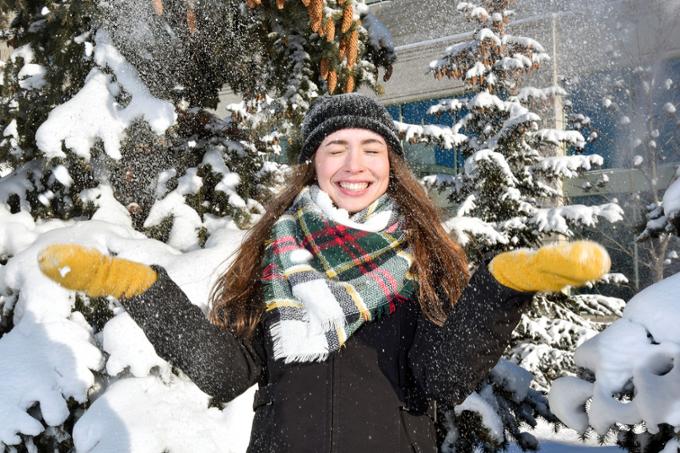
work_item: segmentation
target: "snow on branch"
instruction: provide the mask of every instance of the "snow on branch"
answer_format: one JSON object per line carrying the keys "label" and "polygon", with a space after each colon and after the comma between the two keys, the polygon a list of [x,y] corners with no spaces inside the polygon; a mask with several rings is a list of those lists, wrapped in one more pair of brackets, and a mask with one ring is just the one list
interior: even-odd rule
{"label": "snow on branch", "polygon": [[663,196],[662,202],[665,216],[670,222],[680,222],[680,167],[676,173],[678,177],[666,190]]}
{"label": "snow on branch", "polygon": [[447,99],[439,100],[438,103],[432,106],[428,109],[427,113],[431,115],[437,115],[446,112],[459,112],[466,104],[459,99],[453,99]]}
{"label": "snow on branch", "polygon": [[516,53],[511,56],[507,56],[502,58],[495,63],[494,68],[504,71],[527,70],[531,68],[533,63],[530,58],[520,53]]}
{"label": "snow on branch", "polygon": [[432,60],[429,64],[429,71],[435,73],[435,75],[443,72],[447,68],[453,71],[458,69],[454,61],[459,60],[464,56],[471,58],[478,46],[477,41],[465,41],[467,42],[457,43],[446,48],[442,57],[436,60]]}
{"label": "snow on branch", "polygon": [[547,233],[558,233],[570,237],[572,233],[568,225],[570,223],[575,223],[586,226],[595,226],[598,222],[598,218],[603,218],[612,223],[617,222],[623,219],[623,211],[621,207],[614,203],[608,203],[601,205],[590,206],[580,205],[574,205],[537,209],[533,216],[529,220],[540,232]]}
{"label": "snow on branch", "polygon": [[[125,130],[135,119],[142,118],[147,121],[154,132],[160,135],[176,121],[176,114],[172,103],[153,97],[148,89],[141,80],[136,70],[120,53],[113,45],[109,36],[105,31],[99,30],[95,38],[96,44],[94,58],[99,67],[91,70],[83,87],[72,99],[56,107],[49,113],[48,118],[36,131],[36,145],[48,158],[65,156],[61,144],[70,149],[79,156],[89,160],[90,150],[98,139],[103,142],[105,152],[114,159],[121,159],[120,146]],[[123,107],[117,99],[123,91],[131,97],[129,103]],[[111,71],[113,75],[104,72]]]}
{"label": "snow on branch", "polygon": [[571,299],[576,305],[579,312],[585,313],[596,316],[621,316],[625,305],[625,301],[619,298],[606,296],[599,294],[579,294],[577,295],[573,295]]}
{"label": "snow on branch", "polygon": [[506,35],[505,39],[507,44],[534,52],[538,55],[542,54],[541,58],[550,58],[547,54],[544,47],[537,41],[531,38],[508,35]]}
{"label": "snow on branch", "polygon": [[521,88],[518,94],[509,98],[509,100],[513,100],[521,102],[525,102],[533,100],[537,100],[544,101],[557,96],[566,96],[567,92],[559,86],[552,86],[544,88],[527,87]]}
{"label": "snow on branch", "polygon": [[43,162],[40,160],[33,160],[24,164],[9,174],[0,179],[0,203],[7,204],[10,196],[15,195],[19,196],[19,203],[21,208],[30,212],[30,206],[26,198],[27,192],[35,189],[33,181],[39,181],[42,177],[42,168]]}
{"label": "snow on branch", "polygon": [[489,14],[487,10],[483,7],[474,4],[469,2],[460,2],[457,6],[457,11],[463,12],[468,19],[475,19],[481,22],[485,22],[489,18]]}
{"label": "snow on branch", "polygon": [[534,133],[534,137],[538,138],[541,142],[546,142],[553,145],[558,146],[564,143],[574,146],[579,149],[585,148],[586,140],[580,132],[573,130],[554,129],[550,128],[545,128],[539,130]]}
{"label": "snow on branch", "polygon": [[485,27],[480,29],[476,34],[477,39],[481,42],[487,40],[492,41],[494,45],[499,46],[502,44],[502,39],[494,32],[490,29]]}
{"label": "snow on branch", "polygon": [[411,143],[424,142],[434,142],[439,143],[444,149],[451,149],[465,142],[468,138],[464,135],[459,133],[455,133],[450,127],[442,125],[416,125],[394,121],[401,137],[406,141]]}
{"label": "snow on branch", "polygon": [[472,238],[487,245],[508,244],[509,240],[508,236],[503,232],[497,230],[496,226],[481,219],[476,217],[459,216],[453,217],[445,221],[443,225],[446,231],[454,233],[459,244],[464,247],[469,243]]}
{"label": "snow on branch", "polygon": [[493,108],[503,112],[509,110],[510,106],[504,101],[497,96],[490,93],[486,89],[476,94],[467,104],[468,108],[491,109]]}
{"label": "snow on branch", "polygon": [[676,178],[665,191],[660,203],[652,203],[646,207],[647,211],[646,215],[647,221],[644,231],[636,237],[637,242],[668,233],[673,233],[680,234],[680,166],[676,172]]}
{"label": "snow on branch", "polygon": [[560,156],[546,157],[532,167],[532,169],[544,173],[548,173],[554,176],[560,177],[571,178],[578,176],[581,171],[588,171],[595,167],[603,166],[603,158],[599,155],[594,154],[590,155],[580,155]]}
{"label": "snow on branch", "polygon": [[504,178],[504,184],[508,187],[513,187],[517,182],[516,178],[503,155],[490,149],[483,149],[478,151],[477,151],[465,160],[464,169],[466,175],[473,177],[478,176],[479,172],[479,168],[482,163],[490,164],[494,166],[500,171]]}

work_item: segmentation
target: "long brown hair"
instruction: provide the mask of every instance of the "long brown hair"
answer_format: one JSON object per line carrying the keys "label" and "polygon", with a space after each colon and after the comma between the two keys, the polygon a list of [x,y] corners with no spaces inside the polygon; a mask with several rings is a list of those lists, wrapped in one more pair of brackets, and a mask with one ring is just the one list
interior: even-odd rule
{"label": "long brown hair", "polygon": [[[425,316],[434,323],[442,325],[449,309],[458,299],[469,278],[466,255],[460,246],[446,234],[440,223],[439,213],[411,172],[402,157],[389,150],[390,170],[391,174],[387,191],[394,199],[405,218],[405,230],[414,254],[414,262],[411,272],[417,276],[419,287],[418,301]],[[234,332],[238,336],[247,338],[252,335],[265,309],[260,294],[261,263],[266,241],[275,222],[290,206],[303,187],[314,183],[316,178],[313,162],[297,165],[287,187],[270,202],[264,215],[251,230],[238,250],[235,258],[212,290],[210,320],[220,328]]]}

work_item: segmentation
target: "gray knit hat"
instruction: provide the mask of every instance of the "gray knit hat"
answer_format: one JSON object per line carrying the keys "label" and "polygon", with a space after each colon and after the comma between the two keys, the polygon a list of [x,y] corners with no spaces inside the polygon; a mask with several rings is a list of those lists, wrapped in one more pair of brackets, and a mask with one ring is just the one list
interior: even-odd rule
{"label": "gray knit hat", "polygon": [[302,138],[303,142],[298,162],[302,163],[311,158],[324,139],[333,132],[347,128],[358,128],[370,130],[382,136],[391,150],[400,155],[404,153],[398,136],[398,132],[388,111],[381,105],[369,97],[355,93],[330,96],[322,96],[307,113],[302,124]]}

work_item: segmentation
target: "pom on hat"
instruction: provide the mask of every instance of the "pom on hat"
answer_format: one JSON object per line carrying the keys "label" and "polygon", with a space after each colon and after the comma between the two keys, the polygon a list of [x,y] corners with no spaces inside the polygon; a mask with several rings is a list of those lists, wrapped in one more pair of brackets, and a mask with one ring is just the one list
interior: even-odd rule
{"label": "pom on hat", "polygon": [[368,129],[382,136],[391,150],[400,155],[404,154],[401,143],[398,137],[398,132],[388,111],[380,104],[366,96],[355,93],[321,97],[307,113],[302,125],[302,135],[303,143],[299,157],[299,163],[304,162],[312,156],[325,138],[332,133],[341,129],[352,128]]}

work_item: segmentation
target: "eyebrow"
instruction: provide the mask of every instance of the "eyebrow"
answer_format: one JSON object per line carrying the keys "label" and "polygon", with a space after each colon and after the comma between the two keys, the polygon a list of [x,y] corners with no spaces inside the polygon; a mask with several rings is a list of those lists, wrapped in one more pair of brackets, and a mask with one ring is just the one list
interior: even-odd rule
{"label": "eyebrow", "polygon": [[[361,141],[362,145],[375,143],[380,144],[385,144],[384,142],[378,139],[373,138],[369,138]],[[340,139],[336,139],[328,142],[323,146],[327,146],[335,144],[346,145],[350,142]]]}

